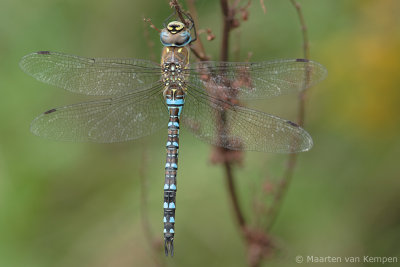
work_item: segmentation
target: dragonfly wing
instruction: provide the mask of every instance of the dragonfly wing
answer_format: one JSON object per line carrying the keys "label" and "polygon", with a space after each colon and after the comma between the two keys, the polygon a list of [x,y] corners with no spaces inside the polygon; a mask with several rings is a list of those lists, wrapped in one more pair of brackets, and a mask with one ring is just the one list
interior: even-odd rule
{"label": "dragonfly wing", "polygon": [[233,150],[249,150],[266,152],[291,153],[305,151],[309,150],[313,145],[311,136],[303,129],[294,123],[265,113],[253,110],[240,106],[234,105],[206,94],[197,88],[190,86],[188,89],[188,94],[185,100],[185,106],[182,112],[182,124],[187,128],[197,137],[206,142],[214,145],[224,147]]}
{"label": "dragonfly wing", "polygon": [[229,93],[229,98],[250,99],[254,99],[267,98],[295,92],[299,92],[314,85],[324,79],[327,75],[327,71],[324,66],[316,62],[304,59],[289,59],[285,60],[266,61],[257,63],[245,62],[238,63],[232,62],[200,62],[192,64],[190,70],[190,83],[200,86],[206,86],[209,90],[213,88],[216,90],[223,88]]}
{"label": "dragonfly wing", "polygon": [[107,99],[100,100],[76,104],[49,110],[37,117],[31,124],[31,131],[36,135],[51,139],[69,141],[96,142],[107,143],[125,141],[134,139],[151,134],[166,124],[168,120],[168,113],[164,103],[161,91],[159,87],[155,87],[147,90]]}
{"label": "dragonfly wing", "polygon": [[161,70],[159,65],[150,61],[134,59],[117,59],[87,58],[53,52],[43,51],[29,54],[23,57],[20,62],[20,66],[25,72],[38,80],[67,90],[76,93],[91,95],[117,95],[126,94],[139,89],[148,88],[153,84],[159,82],[161,75]]}

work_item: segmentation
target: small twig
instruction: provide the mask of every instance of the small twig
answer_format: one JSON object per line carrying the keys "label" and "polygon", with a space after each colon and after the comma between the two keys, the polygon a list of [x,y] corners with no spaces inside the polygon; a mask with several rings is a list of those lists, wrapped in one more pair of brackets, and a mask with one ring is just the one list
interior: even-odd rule
{"label": "small twig", "polygon": [[249,51],[251,52],[248,52],[247,57],[245,61],[246,62],[250,62],[251,57],[253,56],[253,52]]}
{"label": "small twig", "polygon": [[264,14],[268,13],[267,12],[266,6],[265,5],[264,0],[260,0],[260,4],[263,10]]}
{"label": "small twig", "polygon": [[220,56],[220,60],[222,61],[226,61],[228,60],[229,40],[229,36],[231,28],[232,22],[232,18],[231,11],[228,4],[228,0],[220,0],[223,16],[223,28],[222,39]]}
{"label": "small twig", "polygon": [[174,8],[175,8],[176,11],[180,20],[187,26],[189,26],[189,25],[188,21],[184,18],[183,13],[185,12],[183,12],[181,7],[177,0],[171,0],[170,2],[170,6]]}
{"label": "small twig", "polygon": [[247,4],[243,7],[240,8],[241,10],[245,10],[249,8],[251,5],[251,0],[248,0]]}
{"label": "small twig", "polygon": [[305,21],[304,17],[302,13],[301,6],[298,2],[294,0],[290,0],[291,3],[295,6],[300,22],[303,39],[303,54],[305,59],[309,59],[310,55],[309,44],[307,27]]}
{"label": "small twig", "polygon": [[234,178],[233,176],[231,163],[226,163],[224,164],[227,182],[228,184],[228,189],[232,203],[237,222],[242,229],[242,231],[245,227],[246,223],[244,217],[240,208],[238,199],[236,191]]}
{"label": "small twig", "polygon": [[[193,53],[198,59],[202,61],[206,61],[210,59],[206,54],[205,51],[204,46],[199,36],[200,32],[198,32],[197,35],[197,41],[193,43],[190,47]],[[187,0],[188,8],[191,15],[194,21],[196,27],[197,26],[199,25],[198,15],[194,2],[194,0]]]}
{"label": "small twig", "polygon": [[[144,34],[147,44],[147,45],[149,48],[150,59],[153,61],[156,61],[156,57],[154,51],[154,43],[155,42],[151,41],[149,33],[147,26],[145,26],[144,29]],[[150,19],[143,18],[144,22],[147,23],[149,23],[155,27],[152,23]],[[152,28],[154,29],[153,26]],[[145,25],[147,24],[143,24]]]}
{"label": "small twig", "polygon": [[[223,162],[225,169],[225,173],[228,185],[228,189],[236,218],[239,225],[244,235],[246,234],[244,232],[246,223],[242,212],[240,208],[236,190],[235,189],[234,178],[232,170],[232,164],[234,161],[230,160],[224,160]],[[220,61],[228,61],[228,57],[229,37],[231,29],[231,24],[232,20],[230,8],[227,0],[220,0],[220,2],[224,19],[223,24],[223,36],[221,44],[221,50]],[[221,152],[229,159],[229,155],[230,151],[226,149],[222,149]],[[224,118],[223,110],[220,117]],[[222,127],[226,127],[223,121]]]}
{"label": "small twig", "polygon": [[143,20],[144,22],[149,24],[151,28],[152,28],[159,32],[160,34],[161,32],[162,31],[158,29],[152,22],[150,18],[143,18]]}
{"label": "small twig", "polygon": [[213,33],[211,29],[207,28],[208,29],[202,29],[198,30],[197,35],[200,36],[202,34],[206,34],[207,38],[207,41],[211,41],[215,39],[215,35]]}
{"label": "small twig", "polygon": [[[271,218],[267,226],[268,232],[273,225],[278,215],[280,208],[282,204],[283,198],[292,179],[294,171],[297,161],[297,154],[294,153],[289,155],[288,161],[282,178],[278,186],[271,208],[268,212],[270,218]],[[301,8],[300,4],[294,0],[289,0],[296,9],[299,18],[303,39],[303,55],[305,59],[309,59],[310,52],[309,49],[309,43],[307,29],[303,14]],[[298,125],[303,126],[305,118],[305,95],[306,91],[305,89],[300,92],[299,97],[298,115],[297,120]],[[309,87],[308,86],[310,73],[307,67],[305,74],[306,76],[305,88]]]}

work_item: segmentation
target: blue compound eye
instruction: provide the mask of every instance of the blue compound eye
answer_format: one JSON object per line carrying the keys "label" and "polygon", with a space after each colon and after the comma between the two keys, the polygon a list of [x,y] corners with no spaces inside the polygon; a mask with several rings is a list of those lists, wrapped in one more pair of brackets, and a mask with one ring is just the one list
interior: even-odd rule
{"label": "blue compound eye", "polygon": [[173,34],[169,31],[165,29],[161,32],[160,36],[160,40],[161,42],[164,46],[169,46],[182,47],[188,45],[192,40],[192,38],[189,31],[188,30],[182,31],[178,34]]}

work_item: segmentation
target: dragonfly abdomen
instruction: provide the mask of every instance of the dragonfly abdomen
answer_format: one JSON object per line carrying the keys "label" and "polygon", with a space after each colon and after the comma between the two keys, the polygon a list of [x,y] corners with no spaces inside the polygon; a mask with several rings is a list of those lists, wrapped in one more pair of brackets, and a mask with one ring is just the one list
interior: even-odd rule
{"label": "dragonfly abdomen", "polygon": [[175,229],[175,219],[176,197],[177,181],[176,177],[177,173],[178,165],[179,137],[179,119],[184,103],[184,98],[185,94],[183,89],[171,87],[165,88],[164,95],[169,112],[168,131],[168,137],[166,147],[167,153],[165,169],[164,201],[164,215],[163,219],[164,225],[165,254],[173,256],[173,244]]}

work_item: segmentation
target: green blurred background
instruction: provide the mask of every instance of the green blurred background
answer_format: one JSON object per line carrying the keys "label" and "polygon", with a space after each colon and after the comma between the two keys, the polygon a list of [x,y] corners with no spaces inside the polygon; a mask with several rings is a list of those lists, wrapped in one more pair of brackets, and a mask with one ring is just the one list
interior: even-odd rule
{"label": "green blurred background", "polygon": [[[87,0],[1,0],[0,8],[0,267],[81,266],[154,266],[150,246],[143,231],[140,208],[140,172],[146,177],[148,225],[157,240],[162,238],[162,205],[166,131],[135,141],[117,144],[86,144],[55,142],[33,136],[29,130],[29,124],[35,116],[48,109],[88,99],[36,81],[21,71],[18,64],[21,57],[33,51],[48,50],[91,57],[131,57],[149,59],[153,52],[158,57],[161,48],[156,31],[149,29],[149,37],[155,44],[152,52],[145,37],[146,26],[142,21],[143,16],[150,17],[158,27],[170,13],[168,1]],[[400,156],[399,126],[400,104],[400,2],[395,0],[380,1],[308,0],[301,1],[311,44],[311,58],[325,65],[329,72],[327,79],[309,91],[305,127],[313,137],[315,145],[311,151],[300,155],[297,168],[272,234],[280,252],[270,259],[271,266],[293,266],[295,255],[334,256],[400,256]],[[183,130],[181,140],[175,257],[166,261],[167,266],[246,266],[246,252],[232,215],[221,166],[209,164],[210,147]],[[258,0],[251,3],[249,20],[232,34],[232,50],[241,50],[232,60],[245,60],[249,51],[253,52],[252,61],[302,57],[301,33],[296,12],[289,1],[266,0],[267,14],[263,13]],[[247,152],[242,168],[235,168],[241,203],[247,217],[252,221],[254,192],[261,193],[266,182],[279,180],[285,166],[286,156]],[[214,59],[218,59],[221,25],[221,15],[218,1],[197,0],[200,28],[211,28],[217,38],[211,42],[205,41],[207,51]],[[290,96],[255,103],[258,109],[290,119],[296,119],[296,96]],[[339,266],[359,266],[364,265],[343,263]]]}

